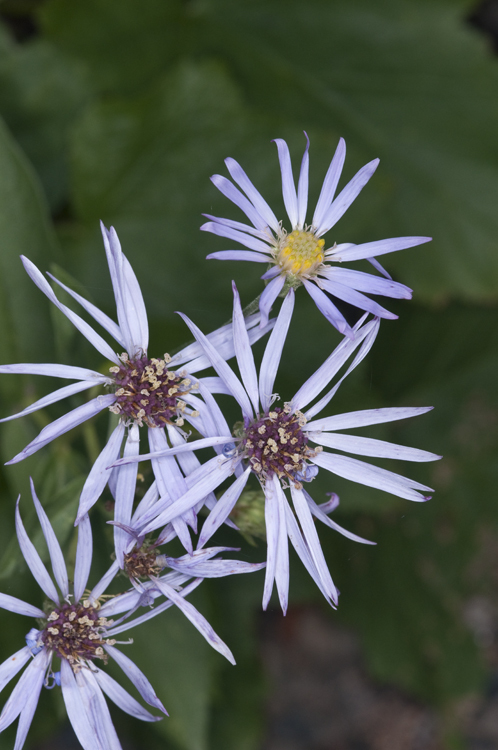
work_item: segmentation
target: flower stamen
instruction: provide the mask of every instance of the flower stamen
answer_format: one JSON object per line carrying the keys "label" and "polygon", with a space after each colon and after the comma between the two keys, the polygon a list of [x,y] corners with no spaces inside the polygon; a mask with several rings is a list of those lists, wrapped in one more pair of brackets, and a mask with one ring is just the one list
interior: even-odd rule
{"label": "flower stamen", "polygon": [[[135,422],[141,427],[144,423],[149,427],[163,427],[167,423],[182,426],[184,422],[183,415],[188,407],[183,397],[198,386],[192,382],[185,371],[177,372],[167,369],[168,354],[163,359],[139,357],[130,360],[125,352],[120,356],[121,366],[114,366],[110,368],[115,386],[116,402],[109,408],[112,412]],[[196,416],[197,412],[192,412],[190,416]]]}
{"label": "flower stamen", "polygon": [[302,277],[307,277],[315,276],[319,268],[323,264],[325,256],[324,250],[325,240],[317,238],[313,231],[294,229],[290,234],[282,236],[279,243],[278,253],[275,260],[276,264],[281,268],[283,273],[298,280]]}
{"label": "flower stamen", "polygon": [[306,419],[302,413],[298,411],[292,412],[290,405],[286,403],[283,408],[279,407],[270,411],[251,423],[246,429],[242,441],[243,451],[254,472],[263,483],[275,474],[281,479],[287,480],[299,489],[302,485],[298,478],[306,473],[307,461],[318,453],[320,449],[310,449],[307,444],[308,438],[302,429],[306,423]]}
{"label": "flower stamen", "polygon": [[41,631],[37,643],[55,652],[61,658],[66,659],[74,670],[78,669],[83,660],[100,658],[106,662],[107,658],[103,647],[107,644],[112,645],[112,639],[103,639],[103,632],[113,623],[98,614],[98,607],[92,606],[89,600],[75,604],[66,603],[60,607],[55,609],[48,615],[46,628]]}

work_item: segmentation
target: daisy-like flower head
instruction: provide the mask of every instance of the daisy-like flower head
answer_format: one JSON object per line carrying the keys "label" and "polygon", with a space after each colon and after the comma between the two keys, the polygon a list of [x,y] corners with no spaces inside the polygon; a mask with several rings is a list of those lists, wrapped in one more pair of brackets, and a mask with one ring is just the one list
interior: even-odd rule
{"label": "daisy-like flower head", "polygon": [[[172,359],[167,353],[161,358],[148,357],[148,324],[145,306],[138,281],[122,250],[115,230],[101,227],[116,305],[118,323],[68,287],[54,279],[63,288],[112,336],[122,350],[119,355],[92,326],[59,301],[48,281],[32,262],[22,256],[23,264],[30,277],[38,287],[93,345],[102,356],[113,363],[107,375],[86,368],[55,364],[15,364],[0,366],[0,373],[47,375],[76,381],[40,399],[19,413],[1,420],[6,421],[26,415],[55,402],[98,385],[103,386],[104,392],[46,426],[35,439],[8,463],[20,462],[69,430],[106,409],[118,415],[120,420],[91,470],[81,495],[77,523],[98,499],[107,483],[110,473],[107,468],[119,455],[124,437],[127,432],[124,455],[139,454],[139,427],[147,425],[150,449],[156,451],[168,446],[164,429],[168,429],[170,437],[182,436],[181,428],[185,421],[191,422],[203,434],[203,418],[199,411],[206,407],[196,395],[199,383],[192,375],[210,365],[199,344],[190,344]],[[234,355],[231,326],[227,325],[210,334],[210,340],[224,358]],[[253,315],[246,319],[252,341],[257,340],[264,331],[257,327],[261,316]],[[177,532],[186,546],[191,549],[185,522],[195,525],[195,517],[177,521]],[[137,472],[127,474],[128,505],[132,505]],[[172,462],[154,464],[154,471],[163,480],[163,469],[173,471]],[[185,489],[173,480],[170,484],[170,495],[183,494]],[[117,509],[118,520],[128,523],[130,514]]]}
{"label": "daisy-like flower head", "polygon": [[[147,512],[160,502],[157,480],[151,486],[138,505],[128,525],[118,521],[110,522],[121,532],[121,536],[115,536],[115,560],[92,594],[94,599],[100,595],[121,569],[129,579],[136,595],[130,594],[132,600],[138,596],[140,604],[152,604],[155,598],[162,595],[166,597],[166,602],[155,607],[154,615],[173,604],[180,609],[212,647],[234,664],[235,660],[229,648],[216,633],[204,617],[185,597],[206,578],[216,578],[231,575],[255,572],[265,567],[265,563],[248,563],[243,561],[216,557],[219,553],[240,551],[232,548],[216,547],[204,549],[176,558],[168,555],[159,549],[176,537],[175,524],[167,523],[155,540],[148,539],[136,529],[143,527]],[[149,613],[133,620],[135,625],[149,618]],[[171,503],[171,499],[162,497],[162,507]],[[188,582],[183,591],[179,588]],[[207,503],[213,508],[213,503]]]}
{"label": "daisy-like flower head", "polygon": [[[380,440],[341,434],[340,430],[393,421],[425,413],[432,408],[385,408],[361,411],[315,419],[331,400],[346,377],[364,358],[374,343],[380,320],[360,321],[355,326],[353,339],[345,338],[326,360],[289,401],[277,406],[273,388],[294,304],[294,290],[289,290],[265,350],[258,376],[249,340],[244,327],[239,297],[234,285],[233,335],[240,380],[194,323],[184,318],[225,385],[225,391],[235,398],[241,409],[241,421],[232,433],[221,411],[210,394],[206,394],[214,420],[211,437],[185,444],[169,451],[178,453],[212,445],[223,448],[214,465],[208,463],[199,471],[197,484],[168,508],[158,506],[142,518],[142,533],[147,533],[168,523],[234,473],[237,478],[220,498],[203,525],[198,546],[203,546],[230,514],[252,473],[257,477],[265,496],[265,516],[268,551],[263,606],[267,607],[275,581],[283,611],[287,608],[289,577],[288,538],[324,595],[331,604],[337,604],[337,593],[326,564],[313,520],[313,516],[353,540],[367,542],[337,525],[327,516],[334,504],[317,505],[303,486],[324,469],[344,478],[414,501],[428,500],[431,489],[420,483],[344,454],[431,462],[441,457],[429,452],[393,444]],[[334,386],[313,404],[355,352],[355,358]],[[293,510],[289,504],[286,491],[291,495]]]}
{"label": "daisy-like flower head", "polygon": [[[245,245],[248,250],[226,250],[212,253],[206,257],[227,260],[245,260],[272,265],[262,278],[269,281],[260,299],[261,325],[265,324],[273,304],[279,294],[285,294],[288,288],[304,285],[320,311],[339,331],[351,336],[352,329],[329,295],[382,318],[397,318],[365,294],[381,295],[396,298],[411,298],[411,290],[403,284],[394,281],[376,260],[377,256],[428,242],[429,237],[409,237],[393,238],[354,245],[350,243],[327,243],[323,236],[332,229],[352,203],[373,174],[379,162],[376,158],[360,170],[335,198],[335,194],[345,159],[345,141],[341,139],[326,175],[310,225],[306,223],[308,198],[309,142],[306,134],[307,143],[301,166],[297,190],[295,186],[289,150],[285,141],[276,138],[282,178],[282,191],[290,228],[280,221],[238,163],[232,157],[224,160],[230,174],[237,187],[222,175],[214,175],[211,179],[218,189],[244,212],[252,225],[208,215],[209,221],[200,228]],[[367,258],[386,278],[334,265]]]}
{"label": "daisy-like flower head", "polygon": [[[153,715],[102,669],[110,657],[120,666],[147,703],[166,714],[166,711],[147,678],[129,658],[115,647],[115,635],[136,625],[143,617],[120,626],[110,618],[111,614],[124,613],[122,621],[147,602],[135,590],[111,598],[103,604],[101,597],[114,576],[103,579],[94,591],[85,592],[92,559],[92,536],[88,514],[83,518],[79,527],[74,579],[74,586],[70,586],[62,551],[49,521],[37,497],[32,483],[33,500],[48,548],[53,572],[57,587],[24,529],[19,510],[19,500],[16,511],[16,529],[21,551],[30,569],[48,600],[43,610],[7,594],[0,594],[0,608],[38,619],[37,627],[30,628],[25,638],[26,645],[0,665],[0,690],[27,664],[26,668],[6,703],[0,716],[0,733],[19,717],[15,750],[22,748],[34,715],[42,687],[61,687],[67,713],[78,739],[85,750],[105,750],[121,748],[104,696],[108,697],[125,712],[145,721],[157,721],[160,717]],[[162,606],[147,612],[146,619],[156,615],[166,607]]]}

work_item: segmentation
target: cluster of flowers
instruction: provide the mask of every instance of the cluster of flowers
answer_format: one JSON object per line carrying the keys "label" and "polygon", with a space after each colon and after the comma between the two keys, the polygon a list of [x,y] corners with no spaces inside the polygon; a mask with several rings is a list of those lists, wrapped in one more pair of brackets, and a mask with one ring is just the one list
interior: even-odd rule
{"label": "cluster of flowers", "polygon": [[[318,505],[304,488],[321,470],[413,501],[425,501],[431,488],[346,454],[426,462],[440,458],[429,452],[349,434],[342,430],[398,420],[424,413],[428,408],[384,408],[321,416],[344,379],[362,361],[374,343],[381,318],[396,318],[364,293],[410,299],[411,290],[390,278],[375,256],[427,242],[425,237],[395,238],[358,245],[347,243],[326,247],[322,236],[335,225],[372,175],[378,160],[365,165],[335,198],[346,152],[342,138],[328,170],[310,226],[305,224],[308,195],[308,143],[303,157],[296,191],[287,144],[277,139],[284,201],[292,231],[287,231],[236,161],[225,160],[233,182],[217,174],[212,179],[217,188],[243,211],[252,225],[210,216],[202,228],[249,248],[217,252],[207,257],[251,261],[270,265],[262,278],[268,282],[259,299],[259,311],[245,317],[235,284],[232,322],[206,336],[186,315],[182,315],[196,341],[172,357],[148,357],[148,321],[140,287],[113,228],[102,231],[116,305],[117,323],[80,295],[52,277],[116,342],[119,355],[93,326],[60,301],[46,278],[26,257],[21,259],[32,281],[112,365],[107,374],[68,364],[13,364],[1,366],[0,373],[44,375],[75,380],[4,420],[19,418],[72,395],[100,386],[103,392],[46,426],[10,463],[17,463],[101,411],[110,410],[115,426],[82,487],[75,524],[79,532],[71,586],[62,549],[31,482],[33,503],[47,544],[53,579],[25,531],[17,503],[15,524],[21,552],[48,601],[43,609],[6,594],[0,594],[0,607],[38,620],[25,636],[25,645],[0,666],[0,690],[27,664],[0,716],[0,733],[19,716],[16,750],[23,746],[42,688],[60,687],[70,721],[82,746],[88,750],[121,748],[103,694],[129,714],[145,721],[158,720],[99,666],[110,658],[117,662],[148,705],[167,713],[144,673],[116,647],[116,636],[176,605],[215,649],[233,663],[231,651],[186,597],[206,578],[251,572],[266,567],[262,606],[267,607],[275,584],[284,615],[288,604],[289,572],[288,539],[327,601],[336,607],[339,596],[327,566],[315,526],[315,519],[357,542],[371,543],[342,528],[328,516],[339,503],[336,495]],[[296,393],[281,401],[273,388],[294,309],[295,290],[303,284],[319,310],[344,338]],[[230,548],[205,546],[222,523],[236,528],[236,504],[248,504],[258,494],[245,489],[250,476],[254,474],[263,494],[267,547],[266,561],[258,565],[220,557]],[[94,588],[87,588],[92,558],[92,535],[89,512],[108,485],[114,499],[114,562]],[[215,397],[219,394],[231,395],[242,414],[232,431]],[[153,480],[140,502],[135,501],[139,461],[151,461]],[[365,314],[351,327],[332,299],[347,301]],[[380,276],[334,265],[367,258]],[[119,595],[104,595],[118,574],[125,572],[129,587]],[[180,558],[171,557],[160,549],[177,537],[186,551]],[[251,345],[269,333],[258,373]],[[139,440],[142,427],[147,427],[149,453],[139,454]],[[269,314],[278,297],[284,298],[277,317],[270,320]],[[202,463],[194,451],[209,448],[214,454]],[[239,375],[226,362],[235,357]],[[198,376],[211,367],[217,375]],[[222,494],[213,494],[224,483]]]}

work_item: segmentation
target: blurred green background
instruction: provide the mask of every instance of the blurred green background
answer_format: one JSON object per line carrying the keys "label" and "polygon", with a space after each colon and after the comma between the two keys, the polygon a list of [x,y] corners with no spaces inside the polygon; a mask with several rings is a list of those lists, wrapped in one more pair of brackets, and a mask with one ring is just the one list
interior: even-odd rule
{"label": "blurred green background", "polygon": [[[342,500],[334,518],[378,543],[377,547],[358,546],[324,529],[319,533],[341,596],[339,609],[326,615],[359,632],[369,672],[382,683],[393,684],[437,708],[444,720],[447,747],[467,747],[453,709],[464,696],[486,691],[493,662],[465,621],[468,604],[478,596],[498,607],[496,571],[498,448],[498,64],[489,39],[467,22],[477,4],[463,0],[135,0],[5,0],[0,5],[0,332],[2,363],[56,361],[99,368],[106,366],[25,276],[18,255],[25,254],[44,270],[52,270],[113,316],[113,304],[98,222],[114,225],[141,284],[151,320],[151,356],[172,352],[189,338],[175,310],[184,311],[208,332],[231,317],[231,278],[236,280],[245,305],[261,292],[260,266],[204,260],[207,252],[228,248],[230,242],[199,232],[203,211],[240,220],[240,213],[209,183],[210,174],[225,173],[224,157],[237,158],[280,217],[284,215],[274,137],[287,139],[296,166],[303,155],[305,129],[311,139],[310,206],[314,202],[340,135],[349,147],[341,186],[366,162],[380,156],[379,170],[326,240],[361,242],[401,235],[432,235],[433,243],[385,257],[385,267],[400,281],[415,289],[413,302],[386,303],[401,319],[384,323],[369,359],[344,383],[332,406],[336,412],[381,406],[435,405],[435,411],[410,423],[389,425],[369,434],[445,454],[440,464],[392,467],[436,488],[432,502],[419,506],[321,474],[309,489],[319,503],[334,489]],[[265,667],[257,657],[256,626],[262,593],[263,574],[202,585],[194,601],[232,647],[239,666],[224,665],[183,617],[171,611],[137,633],[129,652],[150,678],[172,717],[150,727],[115,712],[119,735],[137,748],[257,750],[264,732]],[[73,521],[79,490],[108,428],[104,416],[0,474],[0,585],[3,591],[39,604],[38,595],[13,542],[15,497],[21,491],[27,528],[36,529],[26,489],[29,473],[69,554],[74,554]],[[288,399],[341,340],[300,290],[277,388]],[[66,405],[1,426],[1,463],[11,458],[47,421],[65,412]],[[42,378],[1,377],[2,416],[13,413],[52,388]],[[45,690],[26,747],[51,737],[65,716],[60,696]],[[20,647],[29,626],[18,616],[0,612],[0,661]],[[100,500],[93,514],[97,550],[94,580],[108,565],[110,541],[105,502]],[[321,601],[314,584],[296,563],[291,572],[292,605]],[[264,543],[251,546],[229,531],[216,538],[222,543],[243,546],[244,559],[263,560]],[[11,730],[0,738],[0,748],[14,746]]]}

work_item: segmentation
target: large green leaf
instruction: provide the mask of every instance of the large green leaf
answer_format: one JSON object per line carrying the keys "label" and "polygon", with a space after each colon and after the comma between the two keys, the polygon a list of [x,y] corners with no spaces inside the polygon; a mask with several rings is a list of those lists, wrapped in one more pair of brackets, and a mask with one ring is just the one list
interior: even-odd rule
{"label": "large green leaf", "polygon": [[0,111],[6,122],[38,173],[52,211],[57,212],[64,208],[68,200],[68,131],[77,114],[88,98],[92,89],[86,74],[86,65],[64,55],[52,45],[39,38],[22,45],[15,43],[0,24]]}
{"label": "large green leaf", "polygon": [[46,206],[33,170],[4,124],[0,121],[0,235],[2,239],[2,251],[0,255],[0,331],[2,339],[2,361],[45,361],[52,351],[48,323],[48,308],[42,297],[27,275],[19,259],[19,254],[25,254],[36,263],[46,264],[55,251],[54,235],[47,219]]}
{"label": "large green leaf", "polygon": [[[104,91],[129,95],[158,81],[177,59],[210,57],[222,62],[233,85],[245,101],[244,122],[250,142],[259,144],[258,153],[234,139],[237,129],[233,119],[220,116],[225,111],[224,94],[205,87],[212,94],[202,117],[193,107],[195,123],[182,121],[185,109],[165,121],[162,107],[149,107],[148,124],[141,130],[143,159],[137,164],[136,145],[126,139],[130,118],[119,106],[112,119],[112,105],[94,114],[91,123],[92,139],[78,140],[77,167],[93,151],[85,179],[113,190],[112,206],[121,201],[132,184],[155,186],[147,217],[138,218],[137,195],[127,194],[128,237],[136,247],[157,221],[169,214],[168,242],[182,258],[191,246],[192,212],[197,200],[209,211],[214,191],[203,196],[211,162],[221,169],[221,155],[234,155],[245,164],[263,192],[271,198],[278,190],[278,169],[266,136],[288,136],[296,158],[304,146],[299,132],[305,127],[312,136],[312,187],[315,194],[339,135],[345,136],[352,151],[344,172],[347,178],[365,161],[377,156],[383,159],[378,174],[331,235],[329,240],[361,242],[401,234],[430,234],[436,237],[432,247],[406,251],[385,262],[424,299],[441,299],[451,295],[466,299],[496,299],[498,257],[496,253],[498,184],[497,103],[498,68],[481,37],[464,23],[464,3],[385,0],[377,3],[317,0],[307,3],[215,0],[182,4],[148,0],[139,15],[129,2],[73,4],[67,0],[53,0],[43,7],[42,19],[48,37],[65,52],[83,61]],[[190,186],[180,177],[173,192],[166,165],[151,133],[155,126],[164,128],[163,154],[174,147],[177,163],[190,171]],[[100,168],[91,180],[91,163],[97,164],[98,156],[103,162],[116,161],[108,181],[103,180]],[[257,124],[261,117],[270,118],[271,128],[261,132]],[[215,138],[209,124],[218,113],[220,126]],[[78,178],[75,198],[81,209],[82,199]],[[101,201],[100,215],[107,215],[108,201]],[[189,97],[189,85],[184,81],[184,101]],[[113,183],[112,172],[118,173],[123,182]],[[93,34],[80,34],[87,27]]]}

